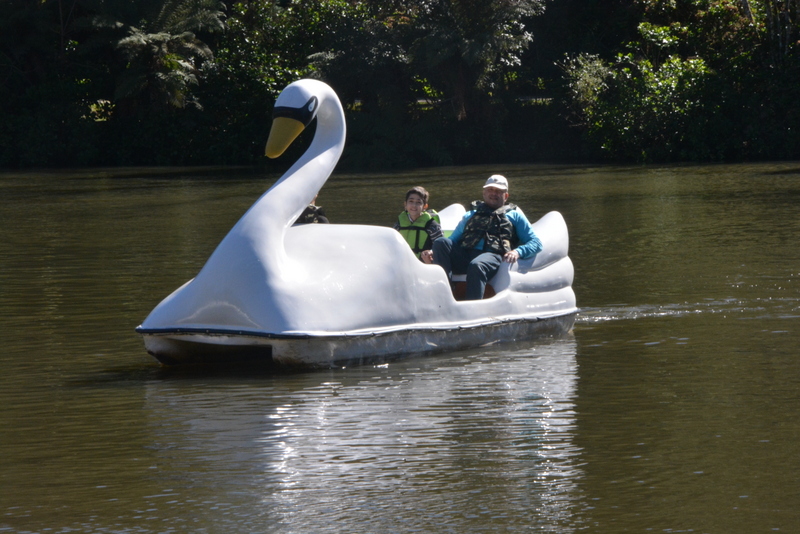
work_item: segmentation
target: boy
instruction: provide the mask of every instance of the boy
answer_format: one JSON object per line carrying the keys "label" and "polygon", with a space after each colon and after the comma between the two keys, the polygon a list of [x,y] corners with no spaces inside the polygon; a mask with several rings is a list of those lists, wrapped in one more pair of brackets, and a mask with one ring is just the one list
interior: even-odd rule
{"label": "boy", "polygon": [[432,247],[433,242],[443,236],[436,212],[432,210],[427,210],[429,194],[423,187],[417,186],[412,188],[406,193],[404,205],[405,211],[400,214],[393,228],[399,231],[419,259],[425,263],[431,264],[433,260]]}

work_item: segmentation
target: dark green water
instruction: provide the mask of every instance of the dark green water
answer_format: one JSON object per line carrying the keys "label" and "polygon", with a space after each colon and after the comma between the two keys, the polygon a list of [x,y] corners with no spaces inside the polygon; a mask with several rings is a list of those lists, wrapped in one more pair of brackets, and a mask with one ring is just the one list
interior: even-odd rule
{"label": "dark green water", "polygon": [[195,274],[230,227],[276,178],[231,170],[0,174],[0,532],[138,533],[143,532],[273,533],[496,532],[656,532],[745,533],[800,531],[800,247],[800,163],[727,166],[627,167],[526,166],[495,168],[455,168],[371,176],[335,175],[317,199],[333,222],[391,225],[410,185],[428,187],[434,208],[478,198],[484,177],[499,171],[511,179],[511,197],[533,220],[550,210],[562,211],[570,227],[576,291],[581,312],[571,337],[400,361],[386,365],[284,375],[255,370],[178,371],[163,369],[147,354],[133,330],[159,300]]}

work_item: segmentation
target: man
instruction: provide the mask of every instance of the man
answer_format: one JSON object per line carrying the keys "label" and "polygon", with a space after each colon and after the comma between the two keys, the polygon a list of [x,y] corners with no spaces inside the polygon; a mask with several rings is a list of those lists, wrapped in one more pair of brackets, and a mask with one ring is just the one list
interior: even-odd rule
{"label": "man", "polygon": [[483,202],[477,201],[472,203],[472,209],[466,213],[449,238],[440,238],[433,243],[433,262],[442,267],[450,279],[453,272],[467,275],[465,300],[478,300],[483,298],[486,284],[495,275],[503,261],[514,264],[518,259],[525,259],[533,257],[542,249],[542,245],[523,212],[514,205],[506,203],[509,197],[508,181],[503,175],[492,175],[487,180],[483,188]]}

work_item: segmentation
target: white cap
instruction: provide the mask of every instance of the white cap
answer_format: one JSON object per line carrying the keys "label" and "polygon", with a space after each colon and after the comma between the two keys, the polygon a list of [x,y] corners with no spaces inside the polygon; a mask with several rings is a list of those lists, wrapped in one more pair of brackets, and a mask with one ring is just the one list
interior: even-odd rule
{"label": "white cap", "polygon": [[483,188],[494,187],[501,190],[508,191],[508,181],[504,176],[500,175],[491,175],[487,180]]}

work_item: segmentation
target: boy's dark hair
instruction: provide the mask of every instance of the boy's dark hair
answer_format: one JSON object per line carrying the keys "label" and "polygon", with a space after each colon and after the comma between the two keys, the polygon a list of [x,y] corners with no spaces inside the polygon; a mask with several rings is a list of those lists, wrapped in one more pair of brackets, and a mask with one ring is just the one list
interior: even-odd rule
{"label": "boy's dark hair", "polygon": [[416,194],[420,196],[423,201],[423,205],[428,205],[429,195],[428,191],[424,188],[420,186],[416,186],[408,190],[405,196],[406,202],[411,194]]}

